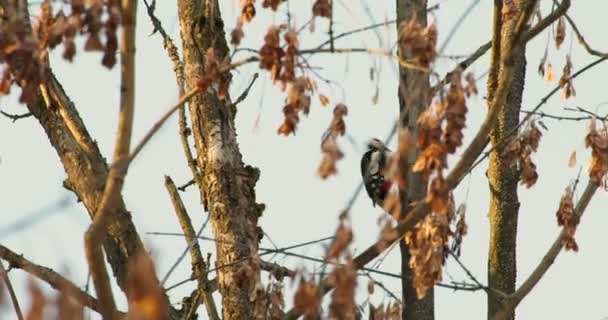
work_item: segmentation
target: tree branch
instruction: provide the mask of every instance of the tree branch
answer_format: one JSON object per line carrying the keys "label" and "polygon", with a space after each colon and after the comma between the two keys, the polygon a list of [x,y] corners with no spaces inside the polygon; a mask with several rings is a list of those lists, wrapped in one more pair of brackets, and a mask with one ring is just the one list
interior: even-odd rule
{"label": "tree branch", "polygon": [[191,301],[190,310],[185,311],[186,319],[190,319],[190,315],[194,313],[200,303],[200,297],[202,296],[207,312],[209,319],[215,320],[220,319],[218,312],[209,287],[209,281],[207,277],[207,272],[208,268],[202,256],[198,243],[197,234],[195,234],[190,218],[186,210],[176,187],[170,176],[165,176],[165,186],[168,192],[176,214],[186,240],[190,254],[193,274],[198,283],[198,290],[191,295]]}
{"label": "tree branch", "polygon": [[[502,70],[495,96],[491,101],[488,101],[488,113],[480,128],[465,151],[460,159],[455,165],[445,180],[445,188],[444,192],[448,192],[454,189],[458,184],[461,178],[483,150],[487,142],[487,137],[494,126],[497,120],[499,112],[505,103],[511,78],[513,77],[513,65],[511,61],[513,53],[513,47],[518,44],[517,35],[510,43],[506,45],[499,62]],[[430,204],[426,201],[421,201],[411,210],[406,214],[404,219],[400,220],[394,231],[390,233],[386,238],[378,241],[369,247],[353,259],[353,264],[356,269],[360,269],[375,258],[391,244],[402,236],[405,232],[410,230],[420,221],[424,218],[431,208]],[[529,18],[529,13],[525,11],[519,15],[517,26],[515,30],[515,35],[520,34],[525,26],[526,19]],[[325,278],[322,282],[322,289],[324,294],[334,287]],[[294,319],[300,315],[294,308],[287,313],[287,318]]]}
{"label": "tree branch", "polygon": [[[129,164],[128,158],[131,142],[135,101],[135,40],[137,4],[137,0],[125,0],[121,2],[122,20],[122,26],[120,46],[121,79],[120,112],[119,110],[118,128],[112,166],[108,175],[98,211],[93,221],[85,233],[85,251],[88,265],[100,303],[101,314],[106,319],[112,320],[116,318],[116,307],[113,296],[110,282],[103,258],[102,243],[105,237],[106,229],[111,213],[117,206]],[[142,249],[142,255],[146,253]]]}
{"label": "tree branch", "polygon": [[[495,315],[494,320],[501,320],[525,298],[542,278],[553,263],[560,252],[564,244],[565,230],[562,230],[538,265],[530,275],[514,293],[508,296],[502,309]],[[578,218],[581,218],[597,189],[598,185],[590,180],[587,185],[581,197],[578,202],[574,211]]]}
{"label": "tree branch", "polygon": [[0,114],[12,120],[13,123],[20,119],[26,118],[31,116],[34,115],[30,112],[25,113],[21,114],[10,114],[1,110],[0,109]]}
{"label": "tree branch", "polygon": [[[72,282],[50,268],[38,265],[28,260],[22,256],[12,251],[4,246],[0,245],[0,257],[8,262],[11,268],[18,268],[49,284],[50,286],[72,298],[82,305],[87,307],[97,312],[101,313],[99,301],[73,284]],[[118,317],[121,319],[126,318],[126,314],[123,312],[118,312]]]}

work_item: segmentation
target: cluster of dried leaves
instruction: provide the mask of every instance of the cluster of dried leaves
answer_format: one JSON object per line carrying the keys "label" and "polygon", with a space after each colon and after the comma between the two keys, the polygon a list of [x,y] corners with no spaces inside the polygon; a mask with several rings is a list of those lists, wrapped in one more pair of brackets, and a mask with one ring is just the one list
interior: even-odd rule
{"label": "cluster of dried leaves", "polygon": [[338,262],[342,261],[346,262],[335,266],[328,277],[329,284],[335,288],[332,293],[329,309],[329,319],[355,319],[356,312],[355,293],[357,282],[357,271],[353,264],[349,246],[352,242],[353,238],[351,227],[346,214],[342,214],[339,218],[339,225],[334,240],[328,249],[326,260]]}
{"label": "cluster of dried leaves", "polygon": [[451,193],[448,197],[448,204],[445,212],[432,212],[425,217],[423,221],[417,224],[413,231],[405,233],[405,241],[408,246],[411,256],[409,264],[414,274],[413,284],[419,299],[424,297],[428,289],[433,287],[438,282],[442,279],[442,268],[449,253],[450,248],[448,245],[450,238],[454,238],[451,249],[460,255],[462,239],[468,231],[468,227],[465,221],[465,206],[461,205],[457,211]]}
{"label": "cluster of dried leaves", "polygon": [[333,111],[333,117],[328,128],[322,137],[321,148],[323,155],[318,171],[319,176],[324,179],[325,179],[334,174],[337,173],[336,165],[337,161],[343,158],[344,154],[340,149],[337,142],[337,137],[345,135],[346,126],[343,118],[347,115],[348,110],[346,106],[340,103],[341,104],[336,105]]}
{"label": "cluster of dried leaves", "polygon": [[314,83],[308,77],[302,76],[296,79],[288,85],[288,94],[286,100],[286,104],[283,108],[284,118],[283,122],[277,131],[278,133],[286,136],[292,133],[295,134],[296,128],[299,121],[299,113],[309,114],[311,102],[311,95],[315,89]]}
{"label": "cluster of dried leaves", "polygon": [[399,38],[400,49],[401,48],[406,51],[400,54],[414,57],[416,63],[423,67],[428,68],[435,59],[437,55],[436,49],[437,41],[437,27],[433,24],[427,26],[421,25],[416,19],[412,19],[400,25]]}
{"label": "cluster of dried leaves", "polygon": [[285,305],[283,291],[283,284],[280,282],[273,281],[264,289],[260,287],[257,290],[255,298],[254,319],[264,320],[267,319],[278,320],[284,318],[284,309]]}
{"label": "cluster of dried leaves", "polygon": [[[298,47],[297,33],[293,29],[289,28],[285,25],[271,26],[264,38],[264,44],[259,51],[260,61],[259,65],[261,69],[269,70],[271,78],[274,82],[281,81],[283,91],[287,83],[294,81],[295,75],[296,56]],[[287,49],[285,50],[281,44],[280,33],[285,31],[283,36]]]}
{"label": "cluster of dried leaves", "polygon": [[579,223],[579,217],[574,210],[573,196],[573,192],[570,187],[567,187],[563,196],[560,201],[559,208],[556,214],[558,225],[564,227],[565,235],[563,242],[566,250],[578,251],[578,246],[576,242],[574,237],[577,227]]}
{"label": "cluster of dried leaves", "polygon": [[512,162],[516,161],[517,166],[520,173],[520,183],[524,185],[528,188],[532,187],[536,182],[538,178],[538,174],[536,170],[536,166],[531,157],[532,153],[537,151],[542,133],[536,125],[534,121],[530,121],[517,135],[511,139],[504,151],[504,155],[508,161]]}
{"label": "cluster of dried leaves", "polygon": [[600,186],[606,188],[608,185],[608,179],[607,175],[608,171],[608,130],[605,126],[601,129],[597,129],[596,124],[596,120],[592,118],[590,125],[589,131],[585,138],[585,146],[592,149],[592,156],[589,171],[589,173],[591,180]]}
{"label": "cluster of dried leaves", "polygon": [[[231,33],[231,44],[238,46],[241,42],[244,36],[244,32],[243,28],[244,24],[252,21],[256,14],[255,4],[256,0],[240,0],[241,14],[237,19],[236,26]],[[270,8],[274,11],[277,11],[279,5],[286,0],[263,0],[262,5],[263,8]]]}
{"label": "cluster of dried leaves", "polygon": [[316,0],[312,7],[313,15],[313,16],[317,17],[321,17],[330,18],[332,14],[332,0]]}
{"label": "cluster of dried leaves", "polygon": [[[331,262],[335,266],[328,276],[328,281],[330,285],[334,287],[331,297],[329,308],[329,319],[356,319],[355,291],[357,284],[357,271],[353,264],[352,257],[348,246],[352,243],[353,237],[351,227],[346,214],[344,213],[339,216],[339,225],[336,232],[335,237],[327,252],[326,259]],[[299,312],[304,315],[304,319],[317,319],[320,314],[321,296],[322,290],[313,280],[308,280],[302,279],[294,297],[294,308]]]}
{"label": "cluster of dried leaves", "polygon": [[[433,104],[422,113],[418,120],[419,136],[416,144],[421,151],[413,167],[413,171],[421,173],[425,182],[431,180],[425,201],[431,205],[431,212],[410,232],[406,233],[405,240],[408,245],[411,256],[409,264],[414,272],[414,285],[418,295],[421,299],[428,289],[441,279],[441,268],[446,258],[449,238],[454,234],[451,230],[450,226],[454,219],[454,205],[450,195],[446,190],[443,172],[447,165],[447,156],[454,153],[462,143],[467,111],[465,95],[461,80],[462,76],[461,72],[455,72],[452,76],[451,84],[445,96],[441,96],[438,102]],[[462,237],[467,230],[463,220],[460,233]]]}
{"label": "cluster of dried leaves", "polygon": [[402,306],[399,302],[395,301],[396,302],[389,302],[385,307],[384,302],[377,307],[370,304],[370,311],[369,320],[396,320],[401,319]]}
{"label": "cluster of dried leaves", "polygon": [[300,283],[296,292],[294,296],[294,309],[303,315],[305,320],[313,320],[318,318],[320,311],[322,297],[321,290],[317,285],[314,280],[309,280],[301,279]]}
{"label": "cluster of dried leaves", "polygon": [[562,96],[565,100],[572,96],[576,96],[576,92],[571,78],[572,74],[572,64],[570,55],[566,55],[566,63],[563,69],[562,75],[559,80],[559,85],[562,90]]}
{"label": "cluster of dried leaves", "polygon": [[[37,86],[45,80],[48,66],[48,51],[63,43],[64,48],[63,57],[70,62],[76,53],[75,38],[77,34],[86,36],[84,51],[103,51],[102,64],[108,68],[114,67],[116,60],[116,53],[118,48],[117,29],[121,22],[121,8],[118,0],[93,0],[89,1],[79,0],[70,1],[70,10],[66,13],[61,9],[54,13],[50,0],[43,0],[40,5],[40,15],[32,31],[29,26],[29,18],[23,16],[23,12],[19,12],[15,6],[7,6],[3,11],[5,21],[0,25],[0,32],[3,36],[0,40],[0,63],[4,70],[0,83],[0,93],[8,94],[11,85],[16,82],[22,89],[20,102],[32,102],[35,98]],[[103,44],[100,35],[103,33],[105,40]]]}
{"label": "cluster of dried leaves", "polygon": [[[562,74],[558,82],[559,86],[562,90],[562,98],[567,99],[576,95],[576,91],[573,85],[572,76],[572,68],[573,66],[570,54],[566,54],[566,61],[562,71]],[[550,82],[555,78],[555,75],[552,64],[548,60],[549,43],[547,43],[543,57],[542,57],[538,67],[538,72],[542,77],[546,76],[546,80]],[[566,35],[566,26],[565,19],[562,15],[558,20],[555,31],[555,35],[554,39],[556,48],[559,50],[565,39]]]}

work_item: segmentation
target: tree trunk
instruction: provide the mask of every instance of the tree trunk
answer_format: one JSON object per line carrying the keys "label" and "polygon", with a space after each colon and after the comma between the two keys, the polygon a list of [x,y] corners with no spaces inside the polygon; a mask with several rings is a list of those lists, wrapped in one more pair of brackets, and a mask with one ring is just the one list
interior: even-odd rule
{"label": "tree trunk", "polygon": [[[408,158],[409,169],[413,166],[418,154],[415,144],[418,135],[417,120],[420,114],[427,106],[429,102],[429,78],[428,73],[400,67],[400,79],[398,91],[401,123],[402,128],[406,127],[410,134],[410,143]],[[402,290],[404,307],[402,315],[402,319],[413,320],[421,319],[430,320],[434,319],[434,289],[430,288],[423,299],[419,300],[413,285],[413,273],[409,265],[410,255],[408,247],[403,239],[400,242],[401,260]],[[397,0],[397,23],[398,33],[402,23],[407,22],[414,18],[422,25],[427,25],[427,0]],[[408,212],[412,203],[425,197],[427,186],[420,173],[414,173],[409,170],[407,190],[403,193],[402,203],[409,204],[402,207],[402,215]],[[412,53],[400,46],[399,54],[402,59],[409,61],[412,57]]]}
{"label": "tree trunk", "polygon": [[[516,167],[506,160],[502,154],[503,147],[491,151],[487,175],[489,183],[490,193],[489,217],[490,223],[490,238],[488,258],[488,286],[507,294],[514,292],[516,281],[516,242],[519,204],[517,190],[519,178],[519,173]],[[524,87],[526,62],[525,55],[525,46],[514,47],[513,60],[514,73],[504,107],[500,111],[497,125],[492,132],[490,138],[493,147],[518,125],[523,91]],[[494,16],[494,40],[499,45],[493,45],[492,60],[493,64],[499,65],[502,48],[513,36],[516,20],[512,18],[506,21],[502,21],[502,7],[496,4]],[[488,320],[501,308],[502,300],[497,295],[488,294]],[[500,70],[494,70],[489,74],[488,85],[488,100],[492,99],[497,86],[497,82],[500,77]],[[514,319],[514,312],[511,312],[507,319]],[[518,1],[517,5],[521,9],[523,1]]]}
{"label": "tree trunk", "polygon": [[[224,99],[219,97],[216,87],[212,85],[206,92],[196,95],[191,101],[189,107],[195,144],[197,165],[201,168],[203,178],[201,188],[205,209],[210,210],[212,226],[216,240],[217,285],[222,297],[222,319],[251,319],[253,315],[253,305],[250,298],[259,279],[259,266],[254,257],[258,249],[258,239],[257,220],[263,210],[263,205],[255,203],[254,187],[259,175],[259,170],[243,164],[242,157],[237,144],[234,120],[236,109],[227,95]],[[220,62],[230,55],[224,33],[224,27],[217,0],[183,0],[178,2],[178,9],[184,58],[184,70],[187,90],[195,87],[205,74],[204,67],[205,55],[208,49],[213,49]],[[228,72],[221,77],[231,77]]]}

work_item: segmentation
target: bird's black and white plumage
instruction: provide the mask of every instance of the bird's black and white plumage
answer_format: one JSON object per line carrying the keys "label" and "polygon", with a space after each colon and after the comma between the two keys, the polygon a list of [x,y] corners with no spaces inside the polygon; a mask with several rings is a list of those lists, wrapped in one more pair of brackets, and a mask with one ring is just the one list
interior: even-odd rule
{"label": "bird's black and white plumage", "polygon": [[371,198],[373,206],[377,204],[381,206],[392,184],[390,181],[386,181],[384,177],[383,172],[389,157],[390,151],[381,140],[373,138],[368,144],[368,149],[364,154],[361,160],[361,172],[365,188],[369,197]]}

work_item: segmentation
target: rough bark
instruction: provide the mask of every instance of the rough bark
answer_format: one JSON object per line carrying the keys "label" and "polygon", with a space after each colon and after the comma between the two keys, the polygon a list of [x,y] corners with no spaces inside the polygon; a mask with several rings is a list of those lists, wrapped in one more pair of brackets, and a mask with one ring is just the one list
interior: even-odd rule
{"label": "rough bark", "polygon": [[[234,123],[235,109],[229,97],[219,98],[216,86],[211,86],[207,92],[194,96],[189,105],[196,151],[196,160],[203,176],[201,188],[205,208],[209,210],[211,215],[211,223],[216,240],[217,266],[226,266],[218,269],[217,284],[222,297],[222,319],[250,319],[253,315],[253,307],[250,296],[259,278],[259,265],[253,257],[257,251],[258,245],[257,221],[264,207],[255,202],[254,185],[260,173],[257,169],[244,165],[237,143]],[[208,49],[213,49],[220,61],[228,57],[228,48],[225,37],[218,1],[184,0],[178,2],[178,10],[183,48],[186,85],[188,89],[195,87],[204,74],[204,56]],[[223,77],[231,77],[227,72]]]}
{"label": "rough bark", "polygon": [[[108,167],[95,142],[89,134],[76,109],[53,74],[51,74],[47,87],[51,105],[46,106],[42,98],[34,105],[27,106],[40,123],[57,153],[63,165],[67,178],[64,182],[64,186],[76,194],[87,210],[91,218],[95,217],[103,192],[108,173]],[[126,208],[123,199],[119,197],[117,208],[112,214],[108,226],[108,234],[104,243],[107,259],[112,268],[118,284],[123,291],[127,272],[127,260],[144,247],[131,219],[131,215]]]}
{"label": "rough bark", "polygon": [[[515,291],[516,277],[516,245],[519,204],[517,190],[519,178],[519,172],[512,162],[507,161],[503,155],[502,148],[496,148],[490,153],[489,167],[487,173],[490,191],[490,202],[488,215],[490,222],[490,238],[488,258],[488,286],[504,293],[509,294]],[[526,62],[525,55],[525,44],[514,48],[512,61],[513,67],[513,78],[510,84],[505,103],[499,114],[497,123],[490,136],[490,140],[493,147],[518,125],[523,91],[524,87]],[[514,18],[502,21],[501,5],[495,5],[494,41],[499,41],[493,47],[492,58],[497,64],[506,44],[513,36],[516,23]],[[501,70],[493,69],[488,80],[488,100],[493,99]],[[492,318],[503,302],[499,296],[489,294],[488,299],[488,319]],[[520,7],[527,1],[519,1],[518,6]],[[512,311],[508,319],[515,318]]]}
{"label": "rough bark", "polygon": [[[406,127],[410,134],[410,143],[417,140],[418,130],[416,121],[429,102],[430,83],[428,73],[401,67],[400,72],[400,79],[398,91],[401,123],[401,127]],[[434,292],[432,288],[428,290],[424,298],[419,300],[413,285],[413,273],[409,265],[410,255],[408,247],[403,239],[400,241],[401,261],[402,289],[404,306],[402,318],[410,320],[423,319],[434,319]],[[415,19],[423,25],[427,25],[427,0],[397,0],[397,24],[398,32],[402,23]],[[410,211],[412,203],[425,197],[427,186],[420,173],[413,173],[410,169],[407,178],[408,183],[407,189],[402,192],[403,197],[402,202],[409,205],[403,206],[402,215]],[[411,143],[408,156],[408,164],[411,169],[418,155],[418,151],[414,143]],[[401,46],[399,52],[401,58],[407,61],[413,58],[412,53]]]}

